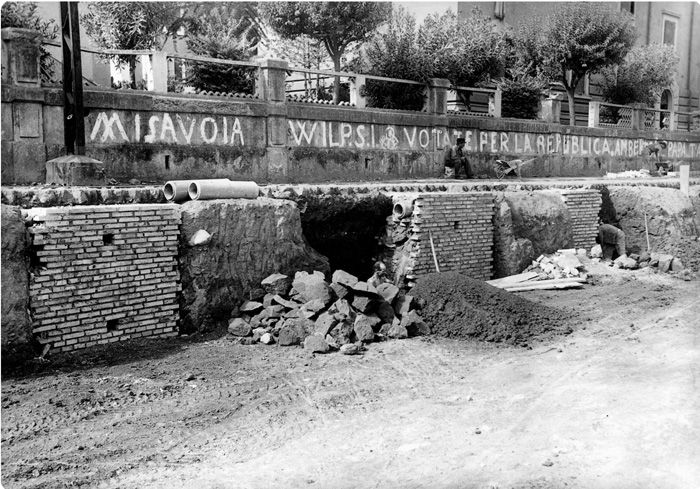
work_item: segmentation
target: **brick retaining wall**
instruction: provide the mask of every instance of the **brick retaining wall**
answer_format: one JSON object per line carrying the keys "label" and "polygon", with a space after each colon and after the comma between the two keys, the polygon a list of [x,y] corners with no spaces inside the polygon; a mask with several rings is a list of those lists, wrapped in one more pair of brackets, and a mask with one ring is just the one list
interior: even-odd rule
{"label": "brick retaining wall", "polygon": [[602,200],[600,192],[596,190],[562,190],[561,193],[564,201],[570,213],[574,247],[588,250],[595,245],[595,240],[598,230],[599,213],[602,204]]}
{"label": "brick retaining wall", "polygon": [[51,344],[53,350],[66,351],[143,336],[172,336],[177,335],[179,276],[177,262],[180,215],[178,205],[119,205],[44,208],[24,211],[27,218],[32,218],[30,250],[35,257],[30,283],[30,305],[33,315],[33,332],[41,342]]}
{"label": "brick retaining wall", "polygon": [[421,193],[415,201],[411,229],[411,238],[416,245],[411,253],[413,263],[412,274],[417,276],[436,271],[430,242],[431,233],[441,272],[458,271],[476,279],[490,279],[492,274],[493,220],[494,206],[493,195],[489,193],[472,192],[468,193]]}

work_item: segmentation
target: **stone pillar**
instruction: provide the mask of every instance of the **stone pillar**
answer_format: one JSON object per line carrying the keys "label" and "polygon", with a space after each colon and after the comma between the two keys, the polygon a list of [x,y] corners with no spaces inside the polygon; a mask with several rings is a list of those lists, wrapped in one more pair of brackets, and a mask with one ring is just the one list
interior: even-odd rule
{"label": "stone pillar", "polygon": [[41,34],[31,29],[9,28],[3,28],[1,32],[2,42],[2,82],[14,85],[40,87],[41,83],[40,54]]}
{"label": "stone pillar", "polygon": [[155,52],[150,57],[154,92],[167,93],[167,86],[168,72],[167,57],[164,52]]}
{"label": "stone pillar", "polygon": [[428,95],[425,102],[426,106],[425,108],[428,114],[445,115],[447,112],[447,95],[449,88],[452,85],[448,79],[435,78],[429,81]]}
{"label": "stone pillar", "polygon": [[286,72],[288,68],[288,64],[285,60],[268,59],[260,61],[260,67],[258,75],[257,93],[260,99],[271,102],[285,102],[286,98],[285,92]]}
{"label": "stone pillar", "polygon": [[589,103],[588,126],[593,128],[599,126],[600,110],[600,102],[591,100]]}
{"label": "stone pillar", "polygon": [[366,108],[366,99],[363,93],[366,82],[366,77],[361,75],[357,75],[353,78],[351,78],[350,87],[350,104],[358,108]]}
{"label": "stone pillar", "polygon": [[680,180],[680,190],[684,195],[689,196],[689,185],[690,167],[687,163],[679,166]]}
{"label": "stone pillar", "polygon": [[491,96],[489,103],[491,109],[491,102],[493,102],[493,111],[492,115],[496,118],[501,118],[502,110],[502,92],[500,88],[497,88],[491,100]]}
{"label": "stone pillar", "polygon": [[668,125],[667,127],[669,131],[676,131],[677,129],[677,116],[675,112],[676,111],[671,110],[669,113],[668,120]]}
{"label": "stone pillar", "polygon": [[643,104],[631,104],[632,108],[632,118],[631,122],[633,130],[645,130],[645,118],[646,106]]}
{"label": "stone pillar", "polygon": [[561,103],[563,99],[563,94],[552,94],[547,98],[541,99],[539,104],[538,119],[551,123],[559,124],[561,117]]}

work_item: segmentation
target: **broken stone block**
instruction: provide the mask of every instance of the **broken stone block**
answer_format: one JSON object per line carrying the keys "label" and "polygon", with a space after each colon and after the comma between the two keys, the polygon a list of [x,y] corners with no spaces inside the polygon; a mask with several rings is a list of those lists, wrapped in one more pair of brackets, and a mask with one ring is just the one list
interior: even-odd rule
{"label": "broken stone block", "polygon": [[336,283],[332,283],[331,282],[330,287],[333,291],[338,299],[341,299],[347,297],[349,293],[349,291],[347,287],[343,285]]}
{"label": "broken stone block", "polygon": [[269,333],[266,333],[262,335],[260,339],[260,342],[264,344],[272,344],[274,341],[273,335]]}
{"label": "broken stone block", "polygon": [[211,240],[211,234],[205,230],[201,229],[194,233],[188,242],[189,247],[204,245],[208,244]]}
{"label": "broken stone block", "polygon": [[555,257],[553,261],[561,268],[577,269],[583,265],[581,263],[574,253],[564,253]]}
{"label": "broken stone block", "polygon": [[331,290],[326,282],[325,282],[323,273],[316,271],[312,274],[302,271],[295,274],[294,280],[292,285],[304,302],[312,301],[317,299],[322,301],[327,305],[331,300]]}
{"label": "broken stone block", "polygon": [[377,290],[384,300],[390,304],[392,304],[399,293],[399,288],[392,284],[388,283],[383,283],[378,286]]}
{"label": "broken stone block", "polygon": [[332,276],[332,282],[352,288],[359,280],[356,276],[339,269],[334,272]]}
{"label": "broken stone block", "polygon": [[396,318],[386,329],[386,336],[390,338],[399,339],[408,338],[408,331],[404,325]]}
{"label": "broken stone block", "polygon": [[293,301],[290,301],[283,298],[279,295],[275,295],[273,298],[273,302],[274,302],[286,308],[287,309],[295,309],[299,307],[299,304]]}
{"label": "broken stone block", "polygon": [[397,316],[402,317],[408,314],[413,306],[413,296],[406,294],[408,295],[401,296],[397,299],[394,308]]}
{"label": "broken stone block", "polygon": [[268,294],[284,296],[288,294],[291,287],[291,279],[287,275],[276,273],[265,278],[261,283],[262,287]]}
{"label": "broken stone block", "polygon": [[354,344],[350,343],[351,344],[343,344],[340,348],[340,353],[347,355],[354,355],[359,354],[361,353],[363,349],[362,349],[361,345]]}
{"label": "broken stone block", "polygon": [[313,353],[324,353],[329,352],[330,348],[328,344],[325,340],[325,334],[324,336],[313,334],[304,339],[304,349],[312,352]]}
{"label": "broken stone block", "polygon": [[352,307],[362,313],[366,313],[370,312],[373,308],[376,302],[372,298],[367,296],[358,295],[353,298]]}
{"label": "broken stone block", "polygon": [[352,310],[351,305],[347,300],[343,299],[338,299],[329,309],[329,311],[336,312],[346,317],[351,317],[353,314]]}
{"label": "broken stone block", "polygon": [[266,328],[262,327],[258,327],[260,328],[255,328],[252,332],[253,342],[258,342],[264,334],[268,332]]}
{"label": "broken stone block", "polygon": [[391,324],[395,318],[395,313],[393,308],[389,302],[384,301],[378,304],[377,310],[377,314],[381,321],[385,323]]}
{"label": "broken stone block", "polygon": [[410,311],[407,315],[403,317],[400,324],[406,329],[409,336],[426,335],[430,334],[430,329],[428,325],[423,321],[416,311]]}
{"label": "broken stone block", "polygon": [[664,254],[659,254],[657,258],[658,260],[658,267],[660,272],[667,272],[670,270],[672,262],[674,258],[672,255]]}
{"label": "broken stone block", "polygon": [[315,322],[314,334],[320,334],[323,338],[329,333],[338,322],[338,320],[331,314],[327,312],[323,312],[318,318]]}
{"label": "broken stone block", "polygon": [[352,286],[352,290],[356,293],[358,293],[366,296],[379,297],[380,295],[376,288],[370,284],[360,281]]}
{"label": "broken stone block", "polygon": [[646,262],[650,261],[651,257],[649,253],[647,252],[642,252],[639,256],[638,262]]}
{"label": "broken stone block", "polygon": [[358,341],[369,342],[375,338],[374,327],[380,323],[380,319],[375,316],[369,316],[359,313],[355,320],[353,328],[355,334]]}
{"label": "broken stone block", "polygon": [[592,247],[590,253],[590,257],[593,258],[601,258],[603,254],[601,245],[597,244]]}
{"label": "broken stone block", "polygon": [[245,301],[239,308],[240,312],[250,314],[254,314],[258,312],[263,309],[263,304],[259,302],[253,301]]}
{"label": "broken stone block", "polygon": [[249,336],[252,330],[250,325],[247,322],[240,318],[233,318],[229,323],[228,329],[229,333],[235,336],[242,337]]}
{"label": "broken stone block", "polygon": [[280,330],[278,340],[278,344],[281,346],[289,346],[299,344],[302,340],[302,336],[294,325],[285,323],[285,324]]}
{"label": "broken stone block", "polygon": [[285,308],[281,305],[276,304],[265,308],[264,310],[267,314],[268,319],[269,318],[278,318],[282,317],[283,313],[285,312]]}
{"label": "broken stone block", "polygon": [[273,305],[273,300],[274,296],[275,295],[267,293],[263,298],[262,303],[264,307],[269,307]]}
{"label": "broken stone block", "polygon": [[622,255],[614,260],[613,265],[620,268],[627,269],[636,269],[638,266],[636,261],[629,257]]}
{"label": "broken stone block", "polygon": [[316,300],[309,301],[302,305],[302,308],[306,310],[311,312],[316,313],[320,311],[325,308],[325,304],[322,300],[318,299],[314,299]]}
{"label": "broken stone block", "polygon": [[332,329],[329,334],[334,340],[337,345],[343,345],[351,342],[351,338],[353,333],[353,324],[348,320],[338,322]]}
{"label": "broken stone block", "polygon": [[684,267],[680,259],[674,257],[671,263],[670,270],[674,272],[679,272],[684,270]]}

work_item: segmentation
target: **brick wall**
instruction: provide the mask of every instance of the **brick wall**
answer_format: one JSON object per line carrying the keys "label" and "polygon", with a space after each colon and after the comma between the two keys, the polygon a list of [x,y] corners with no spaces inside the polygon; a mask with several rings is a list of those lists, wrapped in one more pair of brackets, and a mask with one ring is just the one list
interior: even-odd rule
{"label": "brick wall", "polygon": [[34,258],[31,268],[30,291],[30,305],[33,315],[33,332],[41,342],[50,344],[53,350],[66,351],[144,336],[172,336],[177,334],[179,275],[177,261],[180,215],[179,206],[152,204],[38,208],[24,211],[26,218],[32,220],[30,231],[30,250]]}
{"label": "brick wall", "polygon": [[596,190],[562,190],[561,193],[564,201],[570,213],[574,247],[579,248],[585,248],[588,250],[595,245],[595,240],[598,230],[598,219],[602,201],[600,192]]}
{"label": "brick wall", "polygon": [[458,271],[476,279],[491,279],[492,267],[494,197],[491,193],[471,192],[469,193],[426,193],[419,195],[415,201],[410,236],[415,243],[411,252],[412,266],[409,273],[418,276],[436,271],[430,241],[431,233],[441,272],[450,271]]}

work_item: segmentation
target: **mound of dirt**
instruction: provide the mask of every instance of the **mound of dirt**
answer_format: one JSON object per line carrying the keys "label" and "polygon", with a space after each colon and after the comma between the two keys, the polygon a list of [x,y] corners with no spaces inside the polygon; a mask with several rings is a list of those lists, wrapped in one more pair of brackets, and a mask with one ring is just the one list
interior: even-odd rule
{"label": "mound of dirt", "polygon": [[674,236],[668,235],[657,241],[656,248],[659,252],[670,254],[679,259],[685,267],[693,271],[700,271],[700,242],[697,237],[685,236]]}
{"label": "mound of dirt", "polygon": [[462,339],[472,339],[526,346],[529,342],[558,334],[567,334],[571,332],[570,322],[572,314],[529,301],[509,292],[491,286],[479,280],[472,279],[457,272],[430,274],[420,278],[411,292],[422,307],[421,315],[426,323],[430,325],[434,334],[446,337]]}

